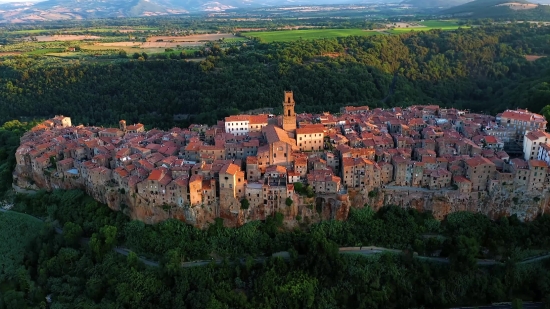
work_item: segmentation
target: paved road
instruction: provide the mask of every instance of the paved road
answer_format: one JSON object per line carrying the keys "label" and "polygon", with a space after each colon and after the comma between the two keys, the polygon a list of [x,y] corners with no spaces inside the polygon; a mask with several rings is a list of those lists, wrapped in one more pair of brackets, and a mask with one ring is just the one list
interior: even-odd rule
{"label": "paved road", "polygon": [[[131,251],[131,250],[128,249],[123,247],[115,247],[113,250],[116,252],[125,256],[128,256]],[[146,265],[154,267],[159,267],[159,263],[154,261],[148,260],[144,258],[140,257],[138,257],[140,261],[144,263]]]}

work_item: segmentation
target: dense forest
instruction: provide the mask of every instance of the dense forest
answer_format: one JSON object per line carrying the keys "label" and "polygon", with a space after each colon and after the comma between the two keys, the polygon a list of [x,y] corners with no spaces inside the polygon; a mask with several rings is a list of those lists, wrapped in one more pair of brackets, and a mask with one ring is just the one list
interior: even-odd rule
{"label": "dense forest", "polygon": [[[72,61],[68,62],[46,62],[41,59],[21,56],[5,60],[0,65],[0,122],[20,117],[45,117],[58,114],[70,115],[76,123],[95,125],[115,124],[120,118],[166,129],[174,125],[173,116],[177,114],[191,114],[195,122],[213,123],[222,117],[240,111],[262,107],[279,107],[283,89],[295,90],[298,111],[337,111],[342,105],[400,106],[428,103],[495,113],[505,108],[525,107],[538,112],[550,98],[546,83],[550,61],[544,58],[531,63],[525,60],[525,54],[546,54],[550,37],[550,28],[526,24],[516,24],[443,31],[412,32],[399,35],[383,35],[267,44],[259,42],[223,50],[215,45],[203,51],[206,58],[198,63],[181,60],[156,60],[102,63]],[[390,89],[394,75],[396,80],[394,89]]]}
{"label": "dense forest", "polygon": [[[459,305],[472,305],[520,299],[544,302],[550,307],[550,263],[548,259],[532,263],[521,263],[530,250],[550,247],[550,216],[545,215],[530,223],[523,223],[512,217],[493,222],[483,215],[468,213],[454,213],[440,223],[429,214],[389,206],[375,213],[369,208],[353,209],[347,222],[329,221],[289,231],[282,229],[282,217],[278,215],[263,222],[253,222],[236,229],[225,228],[219,221],[206,230],[199,230],[176,220],[171,220],[152,226],[130,220],[121,212],[114,212],[79,191],[56,191],[52,193],[40,192],[33,196],[17,196],[14,210],[30,213],[45,219],[47,226],[29,245],[19,269],[3,270],[9,274],[0,285],[0,308],[37,308],[45,305],[47,295],[53,302],[51,308],[413,308],[417,307],[441,308]],[[366,257],[338,253],[338,247],[343,245],[380,245],[402,249],[401,255],[387,253]],[[475,261],[487,251],[506,262],[493,266],[480,266]],[[181,267],[183,262],[210,257],[225,260],[200,267]],[[412,256],[414,251],[422,255],[439,255],[448,258],[449,263],[430,262]],[[150,256],[160,262],[158,267],[143,265],[138,256]],[[124,246],[135,251],[126,256],[113,252],[114,246]],[[280,250],[290,251],[290,260],[268,256]],[[57,225],[64,229],[60,235],[52,228]],[[267,256],[259,262],[253,260],[258,256]]]}

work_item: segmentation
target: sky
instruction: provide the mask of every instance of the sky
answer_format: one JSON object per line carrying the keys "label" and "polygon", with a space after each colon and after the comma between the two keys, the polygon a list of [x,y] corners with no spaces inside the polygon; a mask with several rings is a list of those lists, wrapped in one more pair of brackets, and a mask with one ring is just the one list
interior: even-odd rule
{"label": "sky", "polygon": [[35,2],[44,1],[42,0],[0,0],[0,3],[18,2]]}

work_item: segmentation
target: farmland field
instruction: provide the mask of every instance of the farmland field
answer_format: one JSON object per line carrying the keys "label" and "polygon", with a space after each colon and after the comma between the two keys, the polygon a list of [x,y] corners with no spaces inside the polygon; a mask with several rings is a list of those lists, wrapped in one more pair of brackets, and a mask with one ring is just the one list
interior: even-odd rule
{"label": "farmland field", "polygon": [[387,30],[387,32],[394,34],[398,34],[406,32],[415,31],[427,31],[437,29],[446,31],[449,30],[456,30],[459,28],[469,28],[471,27],[463,26],[455,26],[453,27],[423,27],[403,28],[398,28]]}
{"label": "farmland field", "polygon": [[42,49],[38,49],[25,53],[28,55],[43,55],[51,53],[59,53],[64,51],[66,49],[60,48],[46,48]]}
{"label": "farmland field", "polygon": [[[98,36],[84,35],[42,35],[40,36],[36,36],[35,38],[37,42],[43,42],[64,41],[70,41],[91,40],[97,40],[102,38]],[[31,41],[31,37],[27,37],[22,40]]]}
{"label": "farmland field", "polygon": [[464,28],[470,28],[467,26],[461,26],[457,24],[457,23],[453,21],[434,20],[432,21],[426,21],[417,23],[419,26],[400,27],[391,29],[387,32],[394,33],[400,33],[410,31],[426,31],[434,29],[447,30],[455,30],[461,27]]}
{"label": "farmland field", "polygon": [[448,20],[450,21],[444,20],[432,20],[428,21],[420,22],[423,26],[431,28],[436,28],[455,27],[459,25],[454,21]]}
{"label": "farmland field", "polygon": [[351,36],[367,36],[379,34],[379,32],[373,31],[368,31],[360,29],[313,29],[311,30],[299,30],[277,31],[255,32],[249,32],[243,33],[245,36],[251,38],[256,37],[268,42],[273,42],[278,41],[280,42],[297,40],[301,38],[304,39],[312,39],[331,38]]}
{"label": "farmland field", "polygon": [[37,236],[44,225],[42,221],[24,214],[13,212],[0,212],[0,265],[3,265],[3,272],[0,272],[0,282],[2,282],[2,276],[9,276],[14,275],[18,266],[22,263],[26,246]]}

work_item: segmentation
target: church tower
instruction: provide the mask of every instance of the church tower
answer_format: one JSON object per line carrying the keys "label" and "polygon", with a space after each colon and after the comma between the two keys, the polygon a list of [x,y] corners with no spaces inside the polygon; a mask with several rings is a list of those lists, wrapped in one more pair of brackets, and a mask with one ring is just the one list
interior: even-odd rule
{"label": "church tower", "polygon": [[124,132],[126,132],[126,121],[124,120],[120,120],[119,123],[119,129]]}
{"label": "church tower", "polygon": [[295,108],[295,103],[293,97],[293,91],[284,91],[283,112],[283,122],[282,127],[285,131],[294,133],[296,129],[296,116],[294,108]]}

